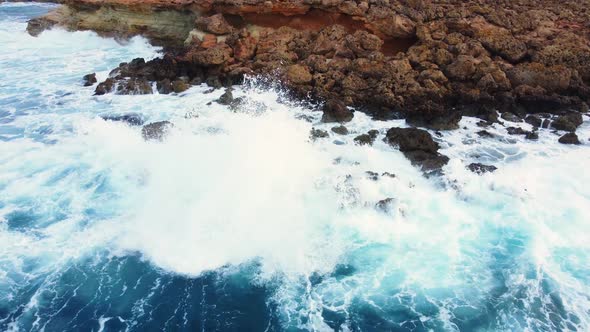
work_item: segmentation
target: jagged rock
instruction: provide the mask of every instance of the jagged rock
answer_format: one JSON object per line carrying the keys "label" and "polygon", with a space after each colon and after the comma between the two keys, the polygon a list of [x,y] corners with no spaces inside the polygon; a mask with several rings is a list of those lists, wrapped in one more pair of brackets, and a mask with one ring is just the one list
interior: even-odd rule
{"label": "jagged rock", "polygon": [[222,14],[216,14],[208,17],[202,16],[196,19],[195,24],[199,29],[215,34],[219,35],[228,34],[233,31],[233,27],[227,22]]}
{"label": "jagged rock", "polygon": [[88,74],[83,76],[82,80],[85,87],[91,86],[97,82],[96,75],[95,73],[91,73],[93,74]]}
{"label": "jagged rock", "polygon": [[322,122],[326,123],[335,122],[348,122],[352,120],[354,115],[353,112],[346,107],[345,104],[337,100],[333,99],[326,102],[323,107],[323,111]]}
{"label": "jagged rock", "polygon": [[527,132],[525,136],[526,139],[533,140],[537,140],[539,137],[538,132],[534,131],[530,132]]}
{"label": "jagged rock", "polygon": [[365,173],[369,179],[375,181],[379,180],[379,174],[375,172],[371,171],[366,171]]}
{"label": "jagged rock", "polygon": [[482,174],[490,172],[490,173],[495,171],[498,168],[492,165],[486,165],[479,163],[472,163],[466,167],[473,172],[477,174]]}
{"label": "jagged rock", "polygon": [[185,91],[189,89],[191,87],[190,86],[185,80],[177,79],[178,80],[174,80],[171,84],[172,86],[172,90],[176,93],[180,93]]}
{"label": "jagged rock", "polygon": [[412,163],[412,164],[421,166],[424,171],[431,171],[439,169],[449,161],[449,158],[438,153],[439,145],[435,142],[427,131],[415,128],[390,128],[386,135],[386,142],[393,146],[397,146]]}
{"label": "jagged rock", "polygon": [[340,135],[348,135],[349,132],[347,128],[346,127],[341,125],[341,126],[332,127],[331,130],[333,132]]}
{"label": "jagged rock", "polygon": [[165,136],[166,136],[173,126],[172,122],[166,121],[160,121],[145,125],[142,129],[142,136],[146,141],[153,140],[162,141]]}
{"label": "jagged rock", "polygon": [[583,123],[583,116],[579,113],[569,113],[571,114],[563,115],[558,117],[551,123],[551,127],[552,127],[558,130],[562,130],[566,131],[575,132],[577,128]]}
{"label": "jagged rock", "polygon": [[565,134],[559,138],[558,142],[564,144],[572,144],[577,145],[581,144],[578,137],[575,133],[567,133]]}
{"label": "jagged rock", "polygon": [[103,82],[98,84],[95,90],[95,95],[103,95],[112,91],[114,87],[115,82],[113,78],[108,78]]}

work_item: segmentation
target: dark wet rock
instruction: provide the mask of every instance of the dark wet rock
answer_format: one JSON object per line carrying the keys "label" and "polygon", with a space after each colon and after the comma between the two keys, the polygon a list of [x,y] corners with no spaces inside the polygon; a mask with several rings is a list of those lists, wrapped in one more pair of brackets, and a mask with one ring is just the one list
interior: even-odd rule
{"label": "dark wet rock", "polygon": [[483,121],[479,121],[475,124],[479,127],[486,128],[484,127],[488,127],[493,124],[487,121],[485,121],[481,120]]}
{"label": "dark wet rock", "polygon": [[495,135],[486,130],[483,130],[476,132],[477,135],[484,138],[491,138],[495,137]]}
{"label": "dark wet rock", "polygon": [[98,84],[95,90],[95,95],[103,95],[108,93],[112,91],[114,87],[115,83],[115,82],[112,78],[108,78],[103,82]]}
{"label": "dark wet rock", "polygon": [[323,111],[322,122],[326,123],[335,122],[348,122],[352,120],[354,115],[352,111],[347,108],[345,104],[338,100],[333,99],[326,102],[323,107]]}
{"label": "dark wet rock", "polygon": [[174,91],[173,89],[172,82],[168,79],[164,79],[160,81],[158,81],[156,86],[157,90],[160,94],[169,94],[173,92]]}
{"label": "dark wet rock", "polygon": [[490,173],[495,171],[498,168],[492,165],[487,165],[479,163],[472,163],[466,167],[473,172],[477,174],[482,174],[490,172]]}
{"label": "dark wet rock", "polygon": [[374,140],[378,137],[379,133],[379,131],[374,129],[367,131],[367,135],[368,135]]}
{"label": "dark wet rock", "polygon": [[313,128],[312,128],[310,133],[310,137],[315,140],[316,139],[321,138],[325,138],[329,137],[329,135],[327,131],[319,129]]}
{"label": "dark wet rock", "polygon": [[533,140],[537,140],[539,137],[538,132],[534,131],[530,132],[527,132],[527,134],[525,136],[526,139]]}
{"label": "dark wet rock", "polygon": [[391,211],[391,210],[395,202],[395,199],[393,198],[388,198],[381,200],[375,204],[375,208],[379,211],[386,213],[392,212]]}
{"label": "dark wet rock", "polygon": [[231,105],[234,100],[233,94],[231,88],[227,88],[223,94],[215,101],[218,103],[224,105]]}
{"label": "dark wet rock", "polygon": [[332,127],[331,130],[333,132],[340,135],[348,135],[349,132],[347,128],[346,127],[341,125],[341,126]]}
{"label": "dark wet rock", "polygon": [[529,132],[519,127],[508,127],[506,129],[509,135],[525,135]]}
{"label": "dark wet rock", "polygon": [[370,180],[376,181],[379,180],[379,174],[375,172],[371,171],[367,171],[365,172],[367,176]]}
{"label": "dark wet rock", "polygon": [[354,142],[358,145],[373,145],[374,142],[377,136],[374,132],[369,131],[368,133],[359,135],[358,136],[354,138]]}
{"label": "dark wet rock", "polygon": [[135,113],[128,113],[130,114],[116,115],[105,115],[101,116],[102,119],[106,121],[123,122],[133,126],[137,126],[141,125],[145,122],[144,121],[143,117],[139,114]]}
{"label": "dark wet rock", "polygon": [[46,16],[34,18],[30,20],[29,19],[26,30],[31,36],[36,37],[40,35],[44,31],[50,29],[55,26],[58,22]]}
{"label": "dark wet rock", "polygon": [[151,84],[147,79],[137,78],[133,78],[125,81],[120,82],[117,86],[117,94],[128,95],[141,95],[152,94],[153,92]]}
{"label": "dark wet rock", "polygon": [[387,172],[383,172],[385,173],[382,173],[382,176],[386,177],[395,178],[396,176],[395,174]]}
{"label": "dark wet rock", "polygon": [[420,111],[413,113],[407,115],[406,121],[409,125],[417,127],[423,127],[435,130],[453,130],[459,128],[459,123],[463,116],[458,112],[454,111],[438,113],[439,112],[432,112],[429,110],[425,110],[421,112]]}
{"label": "dark wet rock", "polygon": [[205,81],[205,83],[209,86],[215,89],[219,89],[223,87],[223,85],[220,78],[217,76],[209,76]]}
{"label": "dark wet rock", "polygon": [[564,144],[572,144],[577,145],[581,144],[578,137],[575,133],[571,133],[571,132],[565,134],[559,138],[558,142]]}
{"label": "dark wet rock", "polygon": [[392,128],[387,131],[386,138],[386,142],[393,146],[397,146],[402,153],[415,165],[421,166],[424,171],[431,171],[439,169],[449,162],[449,158],[438,153],[439,145],[435,142],[427,131],[415,128]]}
{"label": "dark wet rock", "polygon": [[503,112],[501,116],[502,119],[512,122],[522,122],[522,119],[518,116],[510,112]]}
{"label": "dark wet rock", "polygon": [[583,123],[583,118],[581,114],[576,112],[577,113],[572,113],[565,115],[560,116],[555,119],[551,124],[554,129],[566,131],[575,132],[577,128]]}
{"label": "dark wet rock", "polygon": [[525,118],[525,122],[535,127],[541,127],[543,120],[539,115],[529,115]]}
{"label": "dark wet rock", "polygon": [[145,125],[142,129],[142,136],[146,141],[151,140],[155,140],[162,141],[165,136],[166,136],[173,126],[172,122],[166,121],[160,121]]}
{"label": "dark wet rock", "polygon": [[95,73],[91,73],[91,74],[84,75],[82,79],[83,83],[84,86],[86,87],[94,85],[97,81],[96,75]]}

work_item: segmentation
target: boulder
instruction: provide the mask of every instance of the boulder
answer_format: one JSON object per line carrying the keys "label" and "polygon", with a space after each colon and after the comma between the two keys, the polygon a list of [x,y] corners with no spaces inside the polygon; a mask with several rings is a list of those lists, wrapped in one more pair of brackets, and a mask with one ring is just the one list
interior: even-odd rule
{"label": "boulder", "polygon": [[84,86],[86,87],[94,85],[97,81],[96,75],[95,73],[91,73],[91,74],[84,75],[82,79],[83,83]]}
{"label": "boulder", "polygon": [[568,131],[571,132],[575,132],[577,128],[583,123],[583,118],[581,114],[576,112],[577,113],[571,113],[557,117],[551,124],[551,128],[552,127],[558,130]]}
{"label": "boulder", "polygon": [[348,109],[344,103],[338,100],[334,99],[330,99],[325,103],[323,107],[323,111],[322,122],[326,123],[337,122],[348,122],[352,120],[354,116],[353,112],[349,109]]}
{"label": "boulder", "polygon": [[413,165],[421,166],[424,171],[434,171],[439,169],[448,163],[449,158],[438,153],[439,147],[438,143],[434,142],[431,135],[425,130],[414,128],[390,128],[386,135],[386,142],[391,145],[398,147],[401,152],[411,161]]}
{"label": "boulder", "polygon": [[348,130],[345,126],[341,125],[340,126],[332,127],[331,130],[333,132],[340,135],[348,135],[349,131]]}
{"label": "boulder", "polygon": [[564,144],[572,144],[577,145],[581,144],[578,137],[575,133],[567,133],[565,134],[559,138],[558,142]]}

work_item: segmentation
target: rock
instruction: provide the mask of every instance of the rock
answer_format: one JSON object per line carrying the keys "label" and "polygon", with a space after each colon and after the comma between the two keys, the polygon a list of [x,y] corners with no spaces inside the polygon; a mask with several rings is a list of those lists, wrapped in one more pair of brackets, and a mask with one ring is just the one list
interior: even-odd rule
{"label": "rock", "polygon": [[551,123],[551,127],[556,128],[554,129],[566,131],[575,132],[577,128],[583,123],[583,116],[579,113],[568,113],[570,114],[559,116]]}
{"label": "rock", "polygon": [[537,140],[539,137],[538,133],[534,131],[530,132],[527,132],[525,136],[526,139],[533,140]]}
{"label": "rock", "polygon": [[395,174],[387,172],[385,172],[381,174],[383,175],[381,176],[386,176],[391,178],[395,178],[396,176]]}
{"label": "rock", "polygon": [[103,95],[112,91],[114,87],[115,82],[112,78],[108,78],[103,82],[98,84],[98,85],[95,90],[95,95]]}
{"label": "rock", "polygon": [[543,120],[540,116],[536,115],[529,115],[525,118],[525,122],[532,125],[533,126],[539,128],[537,127],[541,127]]}
{"label": "rock", "polygon": [[367,171],[365,172],[367,176],[370,180],[376,181],[379,180],[379,174],[375,172],[371,171]]}
{"label": "rock", "polygon": [[477,134],[477,135],[484,138],[491,138],[495,137],[495,135],[491,133],[486,130],[482,130],[475,133]]}
{"label": "rock", "polygon": [[320,138],[325,138],[329,137],[329,135],[327,131],[319,129],[313,128],[312,128],[310,133],[310,137],[314,140]]}
{"label": "rock", "polygon": [[352,120],[354,115],[353,112],[346,107],[345,104],[338,100],[332,99],[326,102],[323,107],[323,111],[322,122],[326,123],[337,122],[348,122]]}
{"label": "rock", "polygon": [[508,127],[506,129],[509,135],[527,135],[529,132],[519,127]]}
{"label": "rock", "polygon": [[42,16],[29,20],[26,29],[30,36],[36,37],[40,35],[44,31],[50,29],[58,23],[58,22],[46,16]]}
{"label": "rock", "polygon": [[502,119],[512,122],[522,122],[522,119],[516,115],[512,113],[508,112],[504,112],[501,116]]}
{"label": "rock", "polygon": [[168,79],[164,79],[162,80],[157,82],[157,86],[156,87],[159,93],[162,94],[169,94],[173,92],[174,90],[172,84],[172,82]]}
{"label": "rock", "polygon": [[477,174],[482,174],[490,172],[490,173],[495,171],[498,168],[492,165],[486,165],[479,163],[472,163],[466,167],[473,172]]}
{"label": "rock", "polygon": [[106,121],[123,122],[128,124],[132,126],[138,126],[143,124],[144,122],[143,118],[140,114],[134,113],[127,113],[129,114],[117,115],[105,115],[101,116],[102,119]]}
{"label": "rock", "polygon": [[392,207],[395,202],[395,199],[393,198],[387,198],[382,200],[381,200],[375,204],[375,209],[382,212],[387,213],[391,212]]}
{"label": "rock", "polygon": [[117,86],[117,94],[130,95],[141,95],[152,94],[153,92],[151,84],[147,79],[141,78],[133,78],[120,82]]}
{"label": "rock", "polygon": [[564,144],[572,144],[577,145],[581,144],[578,137],[575,133],[571,133],[571,132],[565,134],[559,138],[558,142]]}
{"label": "rock", "polygon": [[233,31],[233,27],[227,22],[222,14],[217,14],[207,17],[203,16],[196,18],[195,24],[199,29],[215,34],[219,35],[228,34]]}
{"label": "rock", "polygon": [[233,94],[231,88],[227,88],[224,93],[220,96],[220,98],[215,101],[218,103],[224,105],[231,105],[234,100]]}
{"label": "rock", "polygon": [[415,128],[392,128],[387,131],[386,138],[386,142],[393,146],[397,146],[402,153],[415,165],[421,166],[424,171],[433,171],[439,169],[448,163],[449,158],[438,153],[439,145],[435,142],[427,131]]}
{"label": "rock", "polygon": [[361,134],[354,138],[354,142],[358,145],[371,145],[373,144],[375,139],[371,136],[368,134]]}
{"label": "rock", "polygon": [[83,85],[86,87],[94,85],[97,81],[95,72],[91,74],[88,74],[84,76],[83,75],[82,81],[83,79]]}
{"label": "rock", "polygon": [[313,77],[308,67],[301,65],[296,64],[291,66],[287,70],[287,80],[294,84],[303,84],[311,82]]}
{"label": "rock", "polygon": [[341,126],[332,127],[331,130],[333,132],[340,135],[348,135],[349,131],[348,130],[345,126],[339,125]]}
{"label": "rock", "polygon": [[146,141],[153,140],[162,141],[163,139],[168,133],[173,126],[172,122],[166,121],[160,121],[145,125],[142,129],[142,136]]}
{"label": "rock", "polygon": [[400,151],[404,152],[420,150],[429,153],[436,153],[440,146],[435,142],[427,131],[415,128],[392,128],[387,131],[386,139],[389,144],[398,146]]}
{"label": "rock", "polygon": [[177,79],[172,82],[172,88],[175,93],[180,93],[185,91],[189,89],[190,87],[190,86],[185,80]]}

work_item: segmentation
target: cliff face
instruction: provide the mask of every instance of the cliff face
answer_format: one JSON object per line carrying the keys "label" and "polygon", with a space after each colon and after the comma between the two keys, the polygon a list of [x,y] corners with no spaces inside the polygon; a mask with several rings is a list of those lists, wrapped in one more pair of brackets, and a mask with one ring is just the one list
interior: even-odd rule
{"label": "cliff face", "polygon": [[[495,121],[495,109],[520,115],[541,112],[559,113],[570,109],[586,111],[590,100],[590,3],[552,0],[497,1],[493,0],[465,1],[377,0],[373,1],[309,0],[266,1],[258,0],[106,0],[70,0],[57,12],[31,22],[30,30],[33,34],[55,23],[73,29],[91,29],[104,33],[122,35],[143,34],[161,43],[176,47],[175,56],[167,58],[177,75],[193,81],[237,80],[242,74],[269,74],[279,79],[298,95],[321,99],[339,99],[350,105],[356,105],[379,118],[389,118],[402,114],[416,123],[442,129],[453,128],[460,114],[476,115],[491,121]],[[173,80],[178,77],[142,76],[141,80]]]}

